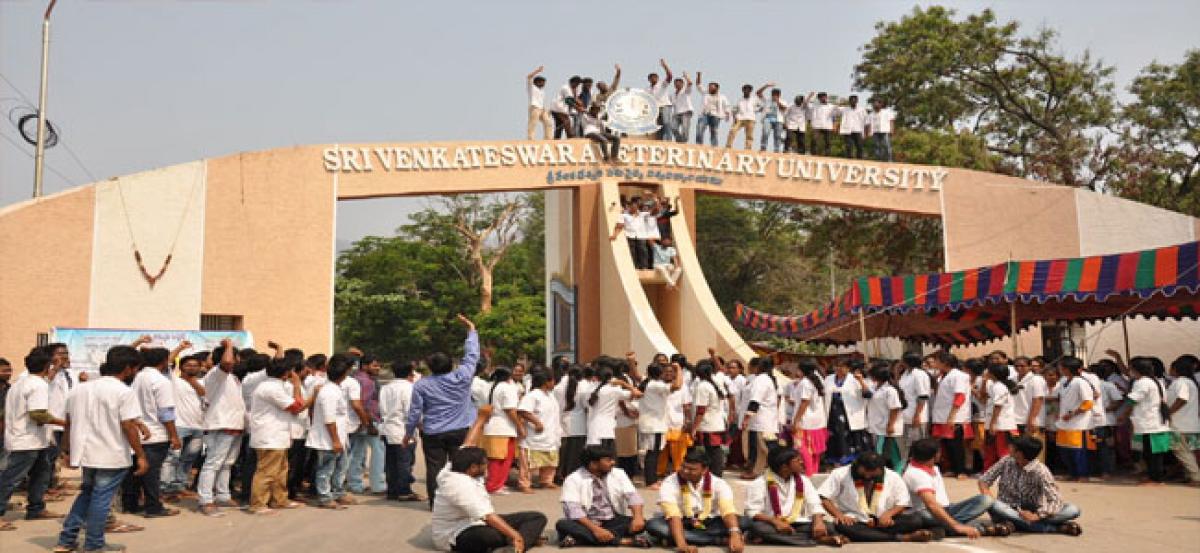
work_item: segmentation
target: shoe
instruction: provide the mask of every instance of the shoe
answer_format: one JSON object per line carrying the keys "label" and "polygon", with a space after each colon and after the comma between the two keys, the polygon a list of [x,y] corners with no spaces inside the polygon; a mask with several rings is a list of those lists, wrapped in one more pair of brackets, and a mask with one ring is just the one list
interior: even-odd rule
{"label": "shoe", "polygon": [[83,549],[84,553],[117,553],[126,551],[126,547],[122,545],[110,543],[107,543],[99,549]]}
{"label": "shoe", "polygon": [[202,515],[213,517],[219,517],[224,516],[224,514],[217,505],[209,503],[211,504],[202,505],[199,510]]}

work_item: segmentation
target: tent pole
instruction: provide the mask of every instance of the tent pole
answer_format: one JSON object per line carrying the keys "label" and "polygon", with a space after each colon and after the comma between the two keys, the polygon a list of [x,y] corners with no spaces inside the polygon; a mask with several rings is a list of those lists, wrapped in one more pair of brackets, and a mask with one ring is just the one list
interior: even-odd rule
{"label": "tent pole", "polygon": [[1129,336],[1127,326],[1127,317],[1122,314],[1121,321],[1123,333],[1124,345],[1125,359],[1127,363],[1130,358],[1130,347]]}
{"label": "tent pole", "polygon": [[1012,353],[1013,357],[1020,356],[1020,347],[1017,334],[1018,332],[1018,326],[1016,310],[1016,302],[1012,301],[1010,304],[1010,334],[1012,345]]}
{"label": "tent pole", "polygon": [[866,350],[868,343],[865,322],[865,315],[864,310],[859,310],[859,323],[862,346],[860,349],[864,357],[864,363],[869,361],[869,357]]}

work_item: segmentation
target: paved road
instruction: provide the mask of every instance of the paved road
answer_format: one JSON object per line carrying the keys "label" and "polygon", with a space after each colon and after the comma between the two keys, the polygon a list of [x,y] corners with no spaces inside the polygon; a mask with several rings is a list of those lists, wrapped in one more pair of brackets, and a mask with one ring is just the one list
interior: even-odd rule
{"label": "paved road", "polygon": [[[433,549],[429,534],[429,514],[423,504],[399,504],[372,498],[359,498],[364,504],[337,512],[305,508],[272,517],[257,517],[234,511],[221,518],[209,518],[187,511],[175,518],[147,520],[135,516],[129,520],[147,527],[145,532],[108,536],[111,541],[129,546],[129,552],[232,553],[295,551],[314,553],[425,551]],[[1142,488],[1127,484],[1064,484],[1064,497],[1082,508],[1084,535],[1078,538],[1054,535],[1023,535],[1002,539],[948,539],[920,550],[927,551],[1085,551],[1089,553],[1184,552],[1200,552],[1200,489],[1181,487]],[[53,546],[60,525],[52,521],[18,522],[20,530],[0,533],[0,553],[42,552]],[[553,520],[560,516],[556,493],[544,490],[533,495],[512,494],[493,498],[499,511],[540,510]],[[947,483],[952,498],[963,498],[975,488],[972,481],[952,481]],[[919,550],[917,545],[853,544],[843,549],[851,551],[881,550],[886,547]],[[780,551],[780,547],[749,547],[750,551]],[[51,503],[51,509],[65,511],[70,503]],[[743,493],[739,480],[732,483],[739,500]],[[13,521],[22,513],[10,512],[6,518]],[[644,498],[653,499],[652,494],[643,492]],[[604,551],[579,548],[575,551]]]}

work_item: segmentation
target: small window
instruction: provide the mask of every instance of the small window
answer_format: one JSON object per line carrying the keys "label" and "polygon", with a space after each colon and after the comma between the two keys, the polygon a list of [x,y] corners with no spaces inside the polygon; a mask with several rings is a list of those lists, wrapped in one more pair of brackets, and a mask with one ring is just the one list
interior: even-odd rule
{"label": "small window", "polygon": [[200,331],[238,331],[243,330],[243,317],[240,315],[226,315],[202,314],[200,322]]}

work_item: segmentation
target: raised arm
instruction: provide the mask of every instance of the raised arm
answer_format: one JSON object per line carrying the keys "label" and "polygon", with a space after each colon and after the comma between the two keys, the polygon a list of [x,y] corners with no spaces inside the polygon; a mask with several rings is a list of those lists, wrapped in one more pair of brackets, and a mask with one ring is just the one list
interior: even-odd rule
{"label": "raised arm", "polygon": [[480,348],[478,335],[474,323],[462,314],[457,314],[457,320],[468,328],[468,335],[464,343],[464,353],[459,366],[459,371],[466,371],[469,375],[473,375],[480,357]]}
{"label": "raised arm", "polygon": [[527,82],[531,82],[537,76],[544,71],[544,66],[540,65],[530,73],[526,77]]}
{"label": "raised arm", "polygon": [[756,95],[761,99],[765,90],[769,88],[774,86],[776,84],[773,82],[768,82],[763,85],[756,91]]}
{"label": "raised arm", "polygon": [[660,63],[663,68],[665,72],[665,78],[664,82],[668,83],[673,80],[673,72],[669,67],[665,59],[660,59]]}
{"label": "raised arm", "polygon": [[621,76],[621,66],[618,64],[614,64],[615,70],[614,76],[609,86],[609,90],[614,92],[618,90]]}
{"label": "raised arm", "polygon": [[227,373],[231,373],[234,368],[235,360],[234,346],[232,341],[230,338],[226,338],[220,343],[223,347],[222,357],[219,361],[219,369]]}

